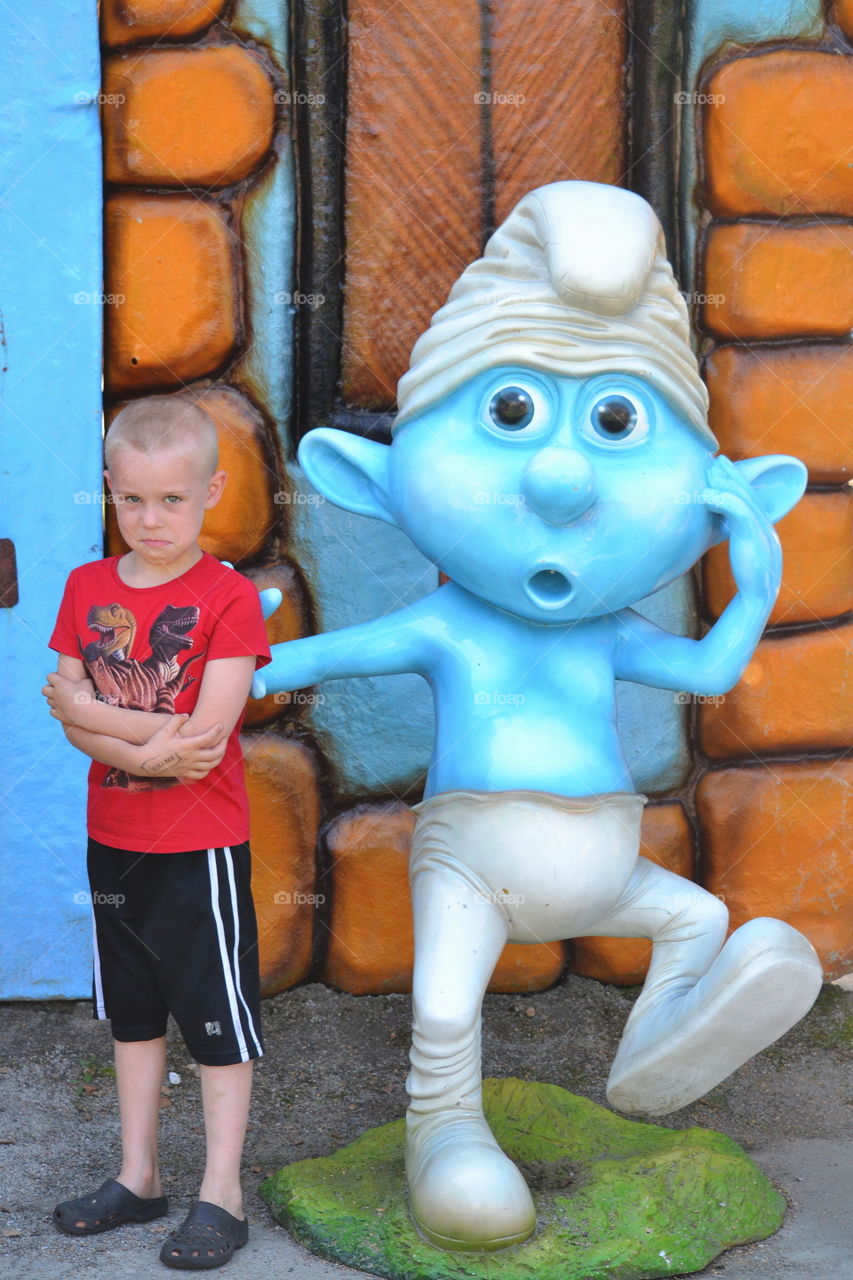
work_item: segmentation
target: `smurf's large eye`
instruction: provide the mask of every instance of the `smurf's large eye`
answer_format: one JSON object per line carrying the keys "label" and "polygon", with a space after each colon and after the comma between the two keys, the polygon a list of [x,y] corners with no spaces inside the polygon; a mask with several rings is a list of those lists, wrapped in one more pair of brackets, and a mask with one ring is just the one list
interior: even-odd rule
{"label": "smurf's large eye", "polygon": [[648,435],[650,427],[649,413],[645,399],[614,390],[598,396],[593,402],[587,414],[582,415],[579,432],[589,441],[600,446],[624,445],[629,446],[639,443]]}
{"label": "smurf's large eye", "polygon": [[491,398],[488,408],[489,417],[494,425],[502,430],[510,432],[520,431],[529,426],[534,417],[535,407],[533,399],[529,392],[520,386],[510,385],[502,388]]}
{"label": "smurf's large eye", "polygon": [[591,409],[591,423],[595,432],[605,440],[621,440],[631,436],[637,426],[638,418],[637,407],[626,397],[621,395],[612,395],[599,400]]}

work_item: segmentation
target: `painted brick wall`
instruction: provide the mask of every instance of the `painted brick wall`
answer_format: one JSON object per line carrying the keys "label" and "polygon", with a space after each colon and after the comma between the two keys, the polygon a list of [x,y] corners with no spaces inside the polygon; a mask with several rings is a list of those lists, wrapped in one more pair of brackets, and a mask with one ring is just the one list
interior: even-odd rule
{"label": "painted brick wall", "polygon": [[[707,378],[712,400],[711,422],[723,450],[735,458],[789,451],[807,462],[810,484],[804,501],[778,526],[784,553],[784,583],[765,635],[742,681],[721,703],[698,708],[699,743],[709,765],[697,788],[701,879],[727,901],[736,925],[756,913],[781,916],[805,932],[820,951],[828,977],[850,970],[853,923],[853,768],[846,756],[853,741],[853,623],[853,493],[850,486],[853,428],[846,409],[853,373],[849,336],[853,319],[853,172],[850,143],[853,120],[853,8],[842,3],[834,13],[846,38],[837,30],[811,46],[760,47],[719,61],[705,75],[706,104],[701,135],[702,199],[708,220],[701,248]],[[709,621],[719,613],[732,591],[725,554],[718,548],[704,562],[704,603]]]}
{"label": "painted brick wall", "polygon": [[[643,853],[726,897],[736,923],[753,914],[782,915],[814,938],[831,976],[849,970],[850,763],[841,758],[852,740],[849,663],[853,582],[850,530],[850,433],[839,412],[850,384],[851,177],[839,143],[851,113],[851,61],[845,50],[760,47],[711,67],[706,88],[723,102],[707,109],[702,128],[702,194],[710,224],[701,245],[705,293],[715,299],[702,313],[714,430],[731,456],[790,450],[810,466],[810,494],[780,528],[787,569],[769,633],[741,685],[720,704],[695,708],[697,773],[679,794],[657,797],[645,812]],[[268,625],[274,642],[314,631],[310,585],[289,552],[283,418],[247,371],[256,338],[245,211],[288,147],[283,68],[261,41],[245,41],[221,3],[111,2],[103,6],[107,292],[125,300],[107,313],[106,389],[110,414],[130,397],[190,388],[216,420],[229,488],[205,525],[203,544],[262,585],[279,585],[286,603]],[[619,3],[560,4],[537,11],[514,0],[494,4],[485,36],[478,3],[408,13],[377,0],[351,4],[343,395],[356,408],[388,408],[412,343],[464,265],[479,253],[489,217],[500,220],[525,189],[562,176],[619,182],[625,165],[624,18]],[[245,737],[264,986],[269,994],[311,976],[354,992],[406,990],[411,980],[411,932],[405,867],[413,815],[404,803],[371,796],[343,812],[305,716],[311,694],[250,704]],[[573,944],[574,969],[613,982],[641,981],[649,948],[632,940],[586,939]],[[562,945],[506,948],[493,989],[530,991],[557,981],[571,952]],[[703,571],[703,606],[710,623],[730,591],[725,553],[710,554]],[[491,41],[490,101],[483,103],[483,38]],[[443,53],[430,38],[430,17],[442,25]],[[840,4],[836,16],[850,35],[853,9]],[[122,549],[110,523],[108,549]]]}

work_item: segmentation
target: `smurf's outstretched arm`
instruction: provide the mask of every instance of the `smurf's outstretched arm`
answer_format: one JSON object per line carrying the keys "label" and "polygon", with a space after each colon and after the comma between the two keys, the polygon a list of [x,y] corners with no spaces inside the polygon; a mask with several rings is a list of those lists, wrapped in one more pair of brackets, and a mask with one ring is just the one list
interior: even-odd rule
{"label": "smurf's outstretched arm", "polygon": [[428,637],[420,610],[414,605],[368,622],[317,635],[301,638],[272,646],[272,663],[256,673],[251,690],[252,697],[260,698],[269,693],[292,691],[326,680],[348,677],[423,671],[428,646]]}
{"label": "smurf's outstretched arm", "polygon": [[629,609],[620,614],[615,657],[615,676],[657,687],[711,695],[727,692],[741,677],[759,641],[779,589],[782,565],[780,544],[770,519],[752,485],[731,461],[723,456],[715,458],[708,471],[708,488],[696,498],[724,517],[729,539],[730,566],[738,592],[709,632],[700,640],[674,636]]}

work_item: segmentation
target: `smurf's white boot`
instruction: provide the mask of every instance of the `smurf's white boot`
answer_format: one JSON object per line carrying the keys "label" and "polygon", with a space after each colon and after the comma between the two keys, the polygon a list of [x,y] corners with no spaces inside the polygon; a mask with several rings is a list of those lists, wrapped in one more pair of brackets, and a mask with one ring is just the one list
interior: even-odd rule
{"label": "smurf's white boot", "polygon": [[410,1104],[407,1114],[406,1165],[412,1215],[419,1230],[434,1246],[455,1250],[493,1250],[525,1240],[536,1228],[533,1200],[521,1174],[499,1147],[483,1115],[481,1090],[480,1017],[484,993],[508,934],[507,919],[485,884],[455,857],[445,843],[443,826],[436,832],[419,816],[413,839],[410,866],[415,936],[411,1068],[407,1082]]}
{"label": "smurf's white boot", "polygon": [[803,935],[782,921],[760,917],[744,924],[730,938],[699,980],[689,978],[695,939],[670,940],[664,932],[654,942],[663,944],[657,967],[654,958],[644,990],[629,1018],[608,1080],[607,1097],[612,1105],[625,1113],[665,1114],[687,1105],[719,1083],[746,1061],[781,1036],[809,1010],[821,987],[822,969],[813,947]]}
{"label": "smurf's white boot", "polygon": [[494,1250],[526,1240],[536,1228],[536,1213],[530,1192],[520,1172],[499,1147],[484,1117],[481,1098],[479,1020],[469,1034],[456,1038],[456,1044],[442,1043],[440,1056],[415,1027],[411,1057],[412,1065],[407,1084],[412,1102],[406,1117],[406,1167],[412,1214],[419,1231],[433,1244],[447,1250]]}

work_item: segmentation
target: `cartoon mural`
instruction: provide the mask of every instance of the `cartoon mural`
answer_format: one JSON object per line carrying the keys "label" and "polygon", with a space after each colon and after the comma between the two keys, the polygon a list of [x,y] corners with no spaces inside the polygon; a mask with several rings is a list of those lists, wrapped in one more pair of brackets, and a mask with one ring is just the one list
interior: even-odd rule
{"label": "cartoon mural", "polygon": [[[89,909],[80,899],[83,819],[78,761],[31,709],[48,666],[39,657],[69,566],[102,553],[101,421],[128,397],[192,388],[216,419],[229,490],[205,528],[206,547],[286,598],[269,625],[274,643],[340,627],[416,602],[438,585],[435,568],[395,526],[350,515],[319,498],[293,456],[299,434],[324,423],[387,441],[396,387],[413,342],[457,275],[524,192],[562,177],[617,183],[647,196],[663,224],[699,337],[713,429],[731,459],[793,453],[809,466],[809,491],[778,526],[784,552],[783,585],[747,674],[728,695],[675,693],[619,682],[619,735],[634,783],[644,793],[643,855],[723,896],[735,927],[756,914],[785,918],[812,939],[831,978],[851,969],[850,827],[851,645],[850,432],[837,410],[849,397],[851,319],[844,308],[851,171],[837,143],[848,135],[853,8],[810,0],[690,0],[683,11],[657,0],[570,0],[532,10],[524,0],[422,4],[416,15],[370,0],[349,3],[345,28],[314,0],[126,6],[103,0],[99,38],[91,4],[66,5],[61,32],[10,15],[13,94],[3,115],[5,270],[4,529],[17,554],[18,601],[0,610],[3,665],[21,676],[10,694],[15,731],[2,865],[16,891],[3,897],[3,995],[18,997],[83,996],[88,988]],[[357,993],[410,988],[412,947],[406,864],[433,733],[431,699],[418,675],[345,680],[250,705],[246,736],[265,988],[269,994],[311,977]],[[649,948],[634,939],[598,937],[505,949],[492,989],[533,990],[555,983],[566,967],[613,982],[641,981]],[[639,609],[667,630],[698,637],[724,610],[733,590],[726,543],[715,546],[701,564]],[[45,767],[62,783],[47,801],[29,782]],[[107,507],[109,550],[120,550]]]}

